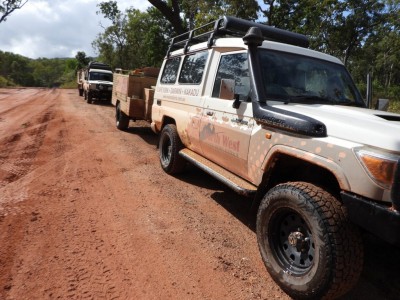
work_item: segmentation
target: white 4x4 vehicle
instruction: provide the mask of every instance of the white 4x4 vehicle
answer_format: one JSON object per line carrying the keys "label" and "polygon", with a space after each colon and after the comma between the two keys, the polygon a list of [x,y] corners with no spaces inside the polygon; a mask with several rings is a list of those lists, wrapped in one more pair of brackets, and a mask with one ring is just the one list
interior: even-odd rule
{"label": "white 4x4 vehicle", "polygon": [[113,74],[109,65],[97,62],[90,62],[88,66],[84,71],[83,88],[83,92],[78,92],[83,95],[88,104],[92,103],[93,99],[111,101],[112,96],[113,82]]}
{"label": "white 4x4 vehicle", "polygon": [[359,229],[364,229],[389,242],[398,244],[400,240],[400,115],[368,109],[347,70],[337,58],[308,49],[308,40],[305,36],[230,17],[225,17],[212,24],[213,30],[204,34],[205,27],[174,38],[163,64],[156,88],[152,113],[152,130],[160,133],[159,154],[162,168],[170,175],[182,171],[188,161],[203,169],[241,194],[251,196],[258,209],[256,230],[260,252],[267,270],[284,291],[294,298],[333,298],[345,294],[357,281],[363,265],[363,253]]}

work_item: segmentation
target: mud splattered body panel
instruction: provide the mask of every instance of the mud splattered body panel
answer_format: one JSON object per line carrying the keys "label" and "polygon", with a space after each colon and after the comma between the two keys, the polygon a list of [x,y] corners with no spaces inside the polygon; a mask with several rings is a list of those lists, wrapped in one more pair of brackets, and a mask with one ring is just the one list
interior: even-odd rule
{"label": "mud splattered body panel", "polygon": [[[213,47],[209,49],[204,45],[194,45],[186,55],[181,49],[165,60],[163,70],[168,61],[181,57],[180,63],[176,65],[175,81],[165,83],[161,74],[157,83],[153,108],[152,129],[158,133],[167,122],[175,122],[184,146],[256,186],[262,184],[264,175],[273,167],[274,159],[281,154],[323,169],[333,176],[341,190],[379,201],[392,202],[391,188],[385,188],[376,181],[360,160],[357,154],[358,149],[377,149],[382,152],[386,151],[395,158],[400,156],[400,140],[396,131],[400,130],[400,119],[399,115],[382,112],[377,113],[365,108],[336,105],[322,105],[318,103],[285,103],[267,99],[266,104],[270,108],[279,110],[282,114],[294,114],[311,118],[326,126],[327,134],[322,137],[313,137],[260,123],[254,116],[253,102],[250,96],[250,76],[247,66],[247,48],[240,39],[216,39]],[[333,70],[342,64],[335,58],[310,50],[293,46],[265,41],[262,47],[271,51],[275,60],[280,51],[289,53],[287,59],[294,55],[306,56],[319,62],[325,61]],[[193,84],[180,82],[180,75],[185,68],[185,56],[193,55],[191,51],[196,54],[204,52],[207,58],[201,73],[201,80]],[[267,70],[265,82],[279,98],[279,90],[273,82],[269,85],[268,80],[276,80],[279,72],[286,68]],[[235,82],[234,94],[231,98],[222,92],[222,81],[225,77]],[[308,88],[325,93],[319,85],[320,79],[313,73],[311,83],[315,85]],[[299,89],[292,84],[284,88],[286,93],[296,93]],[[221,67],[225,63],[226,67]]]}

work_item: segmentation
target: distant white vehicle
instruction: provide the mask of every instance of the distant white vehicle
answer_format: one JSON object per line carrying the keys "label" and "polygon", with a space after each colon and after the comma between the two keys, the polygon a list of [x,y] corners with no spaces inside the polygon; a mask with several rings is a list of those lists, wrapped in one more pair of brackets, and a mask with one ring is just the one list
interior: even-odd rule
{"label": "distant white vehicle", "polygon": [[87,68],[82,69],[78,71],[77,76],[78,88],[80,96],[84,96],[84,99],[90,104],[94,99],[98,100],[102,100],[111,101],[113,84],[113,74],[109,65],[97,62],[90,62]]}

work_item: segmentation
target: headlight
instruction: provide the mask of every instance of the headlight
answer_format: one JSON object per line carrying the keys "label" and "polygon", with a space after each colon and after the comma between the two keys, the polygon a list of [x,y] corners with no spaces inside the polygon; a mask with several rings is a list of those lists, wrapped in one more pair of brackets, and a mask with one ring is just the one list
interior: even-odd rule
{"label": "headlight", "polygon": [[371,149],[360,148],[362,149],[356,149],[355,152],[359,160],[368,174],[377,184],[386,189],[390,189],[394,182],[395,178],[395,173],[400,156],[389,153],[378,152]]}

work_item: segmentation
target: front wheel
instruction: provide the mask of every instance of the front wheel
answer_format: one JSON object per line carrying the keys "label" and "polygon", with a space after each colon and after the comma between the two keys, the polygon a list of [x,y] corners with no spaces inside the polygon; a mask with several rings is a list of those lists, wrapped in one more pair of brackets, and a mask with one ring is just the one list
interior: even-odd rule
{"label": "front wheel", "polygon": [[116,116],[115,114],[116,120],[116,127],[120,130],[125,130],[128,128],[129,124],[129,118],[125,113],[121,111],[120,103],[118,101],[116,108]]}
{"label": "front wheel", "polygon": [[87,103],[90,104],[92,103],[92,99],[93,99],[92,95],[89,91],[87,94]]}
{"label": "front wheel", "polygon": [[171,175],[173,174],[177,174],[183,171],[187,162],[179,155],[179,151],[184,147],[179,137],[175,124],[167,124],[163,129],[160,136],[159,145],[159,155],[161,166],[165,172]]}
{"label": "front wheel", "polygon": [[263,199],[257,215],[257,239],[262,258],[268,271],[277,284],[290,296],[297,299],[305,299],[336,298],[348,292],[357,282],[362,269],[363,259],[363,250],[360,236],[356,228],[349,222],[345,208],[337,199],[327,192],[320,188],[311,184],[302,182],[292,182],[279,185],[270,190]]}

